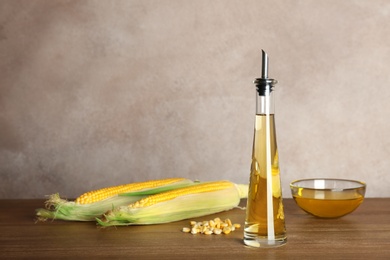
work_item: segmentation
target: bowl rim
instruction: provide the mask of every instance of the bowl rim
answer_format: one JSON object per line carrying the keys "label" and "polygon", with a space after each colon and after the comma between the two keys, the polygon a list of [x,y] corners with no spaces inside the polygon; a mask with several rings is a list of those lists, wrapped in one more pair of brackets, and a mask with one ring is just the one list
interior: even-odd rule
{"label": "bowl rim", "polygon": [[[366,188],[366,183],[362,181],[348,179],[334,178],[307,178],[303,179],[299,179],[295,180],[290,183],[290,188],[302,188],[310,190],[325,191],[335,191],[333,190],[342,191],[353,190],[357,189]],[[314,188],[302,186],[298,186],[294,184],[303,181],[313,181],[315,180],[324,180],[339,181],[356,183],[357,185],[356,187],[348,188]]]}

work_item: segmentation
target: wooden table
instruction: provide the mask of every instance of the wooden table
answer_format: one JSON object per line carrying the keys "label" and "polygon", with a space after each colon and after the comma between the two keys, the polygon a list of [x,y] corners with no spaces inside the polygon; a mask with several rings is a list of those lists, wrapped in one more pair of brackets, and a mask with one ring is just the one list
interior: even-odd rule
{"label": "wooden table", "polygon": [[[0,200],[0,259],[24,258],[29,259],[95,259],[99,258],[114,259],[241,259],[390,259],[390,198],[367,198],[356,211],[349,215],[338,219],[320,219],[312,217],[298,208],[292,199],[284,200],[288,241],[283,247],[269,249],[245,247],[242,241],[243,229],[237,230],[228,235],[194,235],[181,232],[182,227],[188,226],[188,221],[182,221],[163,225],[99,228],[92,222],[77,222],[51,221],[35,223],[34,210],[43,206],[44,200]],[[223,219],[230,218],[233,222],[244,224],[245,210],[235,209],[230,211],[194,219],[198,220],[208,220],[217,216]]]}

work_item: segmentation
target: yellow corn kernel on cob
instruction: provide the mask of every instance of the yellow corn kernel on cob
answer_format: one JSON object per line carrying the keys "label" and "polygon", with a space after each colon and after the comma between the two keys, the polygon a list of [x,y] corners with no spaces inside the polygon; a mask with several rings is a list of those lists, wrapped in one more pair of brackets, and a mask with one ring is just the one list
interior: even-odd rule
{"label": "yellow corn kernel on cob", "polygon": [[223,180],[224,181],[218,181],[199,183],[194,185],[173,190],[149,196],[141,199],[127,206],[121,206],[104,214],[103,218],[97,219],[98,223],[103,226],[120,225],[153,224],[164,223],[202,216],[228,210],[238,206],[241,198],[247,197],[248,185],[238,185],[231,182]]}
{"label": "yellow corn kernel on cob", "polygon": [[122,193],[125,193],[147,189],[168,185],[174,183],[185,180],[184,178],[167,178],[169,179],[153,180],[149,180],[151,181],[133,183],[115,186],[103,188],[101,189],[87,192],[76,198],[75,202],[79,204],[88,204],[97,202]]}
{"label": "yellow corn kernel on cob", "polygon": [[52,194],[45,203],[46,209],[37,209],[36,214],[39,220],[54,219],[81,221],[92,221],[107,211],[119,206],[127,205],[149,195],[194,184],[194,182],[188,179],[182,178],[169,178],[165,179],[133,183],[110,187],[84,193],[74,201],[70,201],[60,198],[59,194]]}

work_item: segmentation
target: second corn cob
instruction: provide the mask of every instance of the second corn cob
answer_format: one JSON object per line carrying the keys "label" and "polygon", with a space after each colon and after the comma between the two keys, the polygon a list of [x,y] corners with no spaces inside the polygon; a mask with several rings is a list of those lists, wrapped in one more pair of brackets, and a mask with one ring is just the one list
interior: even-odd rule
{"label": "second corn cob", "polygon": [[153,195],[144,198],[127,206],[121,206],[106,213],[103,218],[97,218],[98,223],[103,226],[124,225],[135,225],[154,224],[171,222],[190,218],[202,216],[228,210],[238,206],[240,199],[247,197],[248,186],[235,184],[229,181],[216,181],[212,182],[206,182]]}

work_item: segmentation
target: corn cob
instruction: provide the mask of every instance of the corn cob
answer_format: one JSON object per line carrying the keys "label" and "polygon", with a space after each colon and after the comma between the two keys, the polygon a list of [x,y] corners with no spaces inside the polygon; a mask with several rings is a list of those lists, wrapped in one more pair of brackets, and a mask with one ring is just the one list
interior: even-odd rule
{"label": "corn cob", "polygon": [[[50,195],[48,200],[45,203],[46,209],[37,209],[36,213],[38,220],[57,219],[79,221],[93,221],[96,217],[100,216],[107,211],[116,207],[129,204],[149,195],[194,184],[191,180],[183,178],[170,178],[166,179],[133,183],[105,188],[85,193],[80,196],[74,201],[70,201],[60,198],[59,194]],[[126,196],[121,196],[122,194],[126,194]]]}
{"label": "corn cob", "polygon": [[248,191],[248,185],[238,185],[228,181],[215,181],[213,182],[206,182],[153,195],[144,198],[127,206],[121,206],[108,212],[101,218],[97,218],[97,223],[103,226],[122,225],[133,225],[154,224],[171,222],[185,219],[207,215],[231,209],[238,206],[241,198],[247,197]]}

